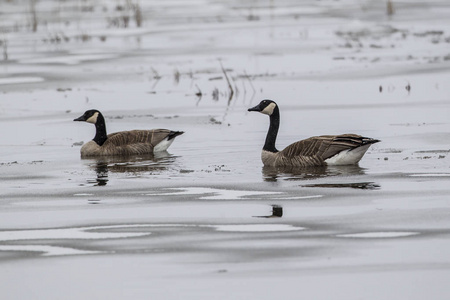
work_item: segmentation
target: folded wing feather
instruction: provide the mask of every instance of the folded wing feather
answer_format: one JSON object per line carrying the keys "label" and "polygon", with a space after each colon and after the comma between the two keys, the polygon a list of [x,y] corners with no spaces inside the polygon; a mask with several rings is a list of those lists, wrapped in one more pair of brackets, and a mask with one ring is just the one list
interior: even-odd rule
{"label": "folded wing feather", "polygon": [[344,134],[342,135],[330,135],[318,136],[299,141],[288,146],[284,150],[280,151],[280,155],[286,158],[293,158],[299,156],[313,157],[323,161],[345,150],[350,150],[361,146],[370,143],[370,139],[354,134]]}
{"label": "folded wing feather", "polygon": [[170,134],[171,130],[161,129],[156,129],[154,130],[136,130],[120,132],[110,134],[105,142],[102,147],[106,153],[103,155],[116,155],[139,154],[144,154],[152,152],[154,147],[163,140]]}

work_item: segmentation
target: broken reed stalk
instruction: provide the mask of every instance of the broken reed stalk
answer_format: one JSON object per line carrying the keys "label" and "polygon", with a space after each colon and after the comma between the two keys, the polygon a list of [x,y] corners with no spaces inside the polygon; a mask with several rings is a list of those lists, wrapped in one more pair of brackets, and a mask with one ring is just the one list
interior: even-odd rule
{"label": "broken reed stalk", "polygon": [[133,8],[134,8],[134,16],[135,22],[137,27],[141,27],[142,25],[142,13],[141,8],[139,3],[136,3]]}
{"label": "broken reed stalk", "polygon": [[234,94],[234,90],[233,89],[230,81],[227,75],[226,71],[223,66],[221,62],[219,60],[219,62],[221,66],[222,72],[223,72],[225,77],[228,84],[229,90],[230,90],[229,101],[231,100]]}
{"label": "broken reed stalk", "polygon": [[7,61],[8,59],[8,53],[7,46],[7,42],[6,40],[4,41],[3,54],[4,60]]}
{"label": "broken reed stalk", "polygon": [[126,3],[126,5],[127,11],[131,11],[133,14],[133,18],[137,27],[141,27],[142,25],[142,12],[140,4],[138,0],[134,2],[133,0],[127,0]]}
{"label": "broken reed stalk", "polygon": [[387,12],[388,16],[392,16],[394,13],[394,9],[393,4],[391,0],[388,0],[387,3]]}
{"label": "broken reed stalk", "polygon": [[246,70],[244,70],[244,74],[245,76],[248,80],[251,87],[253,91],[253,93],[256,93],[256,90],[251,80],[251,77],[247,74]]}
{"label": "broken reed stalk", "polygon": [[177,85],[180,81],[180,77],[181,75],[178,69],[175,69],[174,72],[174,80]]}
{"label": "broken reed stalk", "polygon": [[38,23],[37,19],[36,6],[36,0],[30,0],[30,10],[31,16],[32,30],[33,32],[37,32]]}
{"label": "broken reed stalk", "polygon": [[2,46],[3,50],[3,60],[6,61],[8,60],[8,41],[6,37],[2,40],[0,40],[0,46]]}
{"label": "broken reed stalk", "polygon": [[202,92],[196,83],[195,85],[198,91],[195,95],[196,95],[196,96],[201,98],[203,94],[202,93]]}

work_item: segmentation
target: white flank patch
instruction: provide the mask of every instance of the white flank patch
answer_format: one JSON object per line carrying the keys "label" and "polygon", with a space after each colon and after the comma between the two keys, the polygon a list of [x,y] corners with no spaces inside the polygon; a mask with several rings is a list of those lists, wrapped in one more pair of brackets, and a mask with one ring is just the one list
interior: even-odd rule
{"label": "white flank patch", "polygon": [[345,150],[340,152],[334,156],[330,158],[325,160],[325,163],[327,163],[327,165],[350,165],[358,163],[361,159],[367,150],[370,146],[370,144],[369,144],[357,148],[352,150]]}
{"label": "white flank patch", "polygon": [[43,82],[44,80],[43,78],[39,77],[14,77],[12,78],[0,78],[0,85],[16,84],[27,83]]}
{"label": "white flank patch", "polygon": [[294,231],[303,230],[306,228],[300,227],[295,227],[291,225],[285,224],[244,224],[240,225],[221,225],[213,226],[217,231],[234,232],[269,232],[290,231]]}
{"label": "white flank patch", "polygon": [[420,233],[416,232],[367,232],[369,233],[365,233],[345,234],[337,235],[337,237],[352,238],[390,238],[403,237],[417,235]]}
{"label": "white flank patch", "polygon": [[[257,195],[278,194],[281,192],[271,192],[249,191],[229,190],[221,189],[207,188],[195,187],[190,188],[174,188],[174,190],[182,190],[173,193],[169,193],[157,194],[155,195],[193,195],[212,194],[216,194],[211,196],[202,196],[198,199],[213,200],[232,200],[239,199],[246,196]],[[149,195],[154,195],[153,193]]]}
{"label": "white flank patch", "polygon": [[159,152],[166,151],[172,143],[174,140],[174,138],[173,138],[170,140],[167,139],[169,138],[165,138],[159,143],[155,146],[153,152]]}

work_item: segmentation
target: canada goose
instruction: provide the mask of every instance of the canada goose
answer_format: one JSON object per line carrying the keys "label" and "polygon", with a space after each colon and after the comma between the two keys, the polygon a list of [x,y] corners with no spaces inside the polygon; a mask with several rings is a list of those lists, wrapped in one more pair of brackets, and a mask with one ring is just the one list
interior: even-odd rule
{"label": "canada goose", "polygon": [[176,136],[185,133],[181,131],[173,131],[165,129],[143,130],[137,130],[117,132],[107,135],[105,121],[103,116],[99,110],[88,110],[81,116],[73,120],[76,121],[83,121],[95,124],[96,130],[96,134],[93,140],[84,144],[81,149],[81,157],[107,156],[111,156],[115,155],[119,156],[134,155],[151,154],[155,152],[164,151],[170,146]]}
{"label": "canada goose", "polygon": [[379,140],[360,136],[355,134],[331,135],[318,136],[299,141],[287,146],[284,150],[280,151],[276,149],[275,144],[280,122],[280,114],[278,106],[273,100],[263,100],[256,106],[247,110],[254,111],[269,115],[270,119],[270,126],[266,138],[261,157],[264,165],[275,167],[285,166],[302,167],[330,165],[346,165],[357,164],[371,144],[379,142]]}

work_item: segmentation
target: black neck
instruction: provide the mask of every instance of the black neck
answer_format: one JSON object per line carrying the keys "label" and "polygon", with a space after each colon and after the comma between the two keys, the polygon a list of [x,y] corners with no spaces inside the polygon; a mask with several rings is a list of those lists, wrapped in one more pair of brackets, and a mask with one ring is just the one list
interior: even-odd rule
{"label": "black neck", "polygon": [[100,146],[104,145],[103,144],[107,139],[107,135],[105,122],[104,118],[100,113],[97,118],[97,120],[95,124],[96,130],[96,134],[93,140]]}
{"label": "black neck", "polygon": [[275,144],[279,127],[280,121],[280,115],[279,110],[277,105],[270,116],[270,124],[263,149],[267,151],[276,153],[278,151],[275,146]]}

